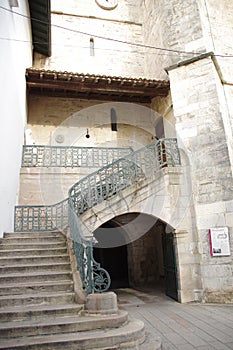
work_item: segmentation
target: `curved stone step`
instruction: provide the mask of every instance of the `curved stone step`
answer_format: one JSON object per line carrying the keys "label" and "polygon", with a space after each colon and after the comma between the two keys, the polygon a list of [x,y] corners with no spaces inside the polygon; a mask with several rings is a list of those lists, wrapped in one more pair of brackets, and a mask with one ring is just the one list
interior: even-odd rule
{"label": "curved stone step", "polygon": [[60,334],[27,337],[23,338],[7,339],[2,339],[0,345],[0,349],[14,350],[18,349],[25,350],[39,350],[44,349],[49,350],[60,349],[75,350],[73,349],[84,350],[88,350],[115,349],[119,348],[123,350],[129,349],[139,349],[139,345],[145,340],[145,331],[143,322],[139,320],[132,320],[117,328],[91,331],[76,332]]}
{"label": "curved stone step", "polygon": [[36,293],[45,292],[49,293],[52,292],[63,292],[61,291],[72,292],[73,290],[73,283],[72,281],[68,281],[50,282],[43,281],[39,282],[28,282],[13,284],[13,283],[6,285],[0,285],[0,296],[6,295],[18,295],[20,294],[25,295],[28,293]]}
{"label": "curved stone step", "polygon": [[125,311],[119,311],[117,315],[101,316],[95,316],[63,317],[49,318],[35,319],[31,318],[30,320],[23,321],[9,322],[3,323],[1,326],[0,339],[8,338],[13,338],[21,336],[33,336],[55,334],[70,333],[74,332],[95,331],[99,329],[116,328],[121,326],[128,321],[128,313]]}
{"label": "curved stone step", "polygon": [[19,320],[28,320],[32,318],[34,319],[51,317],[72,316],[78,316],[84,308],[83,304],[71,303],[67,304],[37,305],[22,305],[18,306],[1,308],[0,311],[0,322],[11,322]]}

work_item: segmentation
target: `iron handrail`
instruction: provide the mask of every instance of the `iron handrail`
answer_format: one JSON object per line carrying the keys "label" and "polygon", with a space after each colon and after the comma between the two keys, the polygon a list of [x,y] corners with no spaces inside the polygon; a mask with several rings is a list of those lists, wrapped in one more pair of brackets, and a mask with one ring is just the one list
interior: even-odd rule
{"label": "iron handrail", "polygon": [[133,151],[132,148],[118,148],[96,147],[87,147],[65,146],[58,146],[36,145],[23,145],[22,160],[22,167],[69,167],[73,168],[75,167],[98,168],[102,167],[121,157],[128,155],[129,153]]}
{"label": "iron handrail", "polygon": [[84,288],[88,293],[105,291],[109,288],[111,281],[108,272],[99,265],[95,260],[93,256],[93,249],[94,241],[93,237],[84,237],[81,226],[81,215],[87,210],[108,198],[120,192],[129,186],[147,177],[152,178],[159,169],[170,166],[175,166],[180,164],[180,157],[176,138],[162,139],[155,141],[151,144],[127,155],[105,166],[80,180],[71,187],[68,193],[68,198],[56,204],[48,206],[15,206],[15,231],[29,231],[33,232],[47,230],[52,231],[57,229],[62,230],[69,226],[80,274]]}
{"label": "iron handrail", "polygon": [[77,215],[79,215],[110,197],[120,192],[127,187],[146,177],[153,177],[155,172],[159,169],[170,166],[180,165],[180,157],[177,144],[177,140],[174,137],[169,139],[162,139],[155,141],[149,145],[145,146],[134,152],[107,165],[83,178],[73,185],[68,192],[69,198],[73,198],[72,199]]}

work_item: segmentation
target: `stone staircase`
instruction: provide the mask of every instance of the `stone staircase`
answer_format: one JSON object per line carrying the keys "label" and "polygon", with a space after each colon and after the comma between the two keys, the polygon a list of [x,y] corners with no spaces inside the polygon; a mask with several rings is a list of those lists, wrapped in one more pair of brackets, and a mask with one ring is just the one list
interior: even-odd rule
{"label": "stone staircase", "polygon": [[140,349],[139,345],[143,342],[145,337],[144,324],[138,320],[129,320],[127,312],[118,310],[114,313],[108,314],[89,314],[85,311],[85,307],[75,302],[75,297],[70,260],[67,250],[66,236],[59,232],[42,232],[38,233],[5,233],[0,242],[0,349],[28,349],[70,349],[88,350],[93,349]]}

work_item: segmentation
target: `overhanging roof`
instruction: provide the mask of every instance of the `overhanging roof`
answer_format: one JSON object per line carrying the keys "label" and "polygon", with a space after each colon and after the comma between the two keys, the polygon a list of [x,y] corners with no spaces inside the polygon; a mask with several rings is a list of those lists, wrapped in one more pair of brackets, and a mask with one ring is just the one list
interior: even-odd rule
{"label": "overhanging roof", "polygon": [[46,56],[51,56],[51,19],[50,0],[29,0],[29,6],[31,19],[32,35],[33,46],[35,51],[42,54]]}
{"label": "overhanging roof", "polygon": [[166,97],[169,91],[170,85],[168,80],[153,80],[147,79],[122,77],[99,75],[55,71],[31,68],[26,69],[26,76],[27,86],[30,94],[36,94],[60,97],[102,100],[121,101],[145,103],[150,103],[152,98],[159,96]]}

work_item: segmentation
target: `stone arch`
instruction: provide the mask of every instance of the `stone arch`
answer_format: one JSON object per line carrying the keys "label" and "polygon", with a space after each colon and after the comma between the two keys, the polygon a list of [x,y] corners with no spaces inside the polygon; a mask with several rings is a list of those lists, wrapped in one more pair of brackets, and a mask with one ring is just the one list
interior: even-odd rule
{"label": "stone arch", "polygon": [[165,274],[164,269],[164,256],[163,235],[175,230],[165,222],[151,215],[134,212],[131,212],[117,216],[106,222],[94,231],[94,235],[98,242],[94,250],[94,256],[101,264],[105,268],[109,271],[112,281],[111,288],[124,288],[128,287],[147,290],[150,289],[165,293],[164,278]]}

